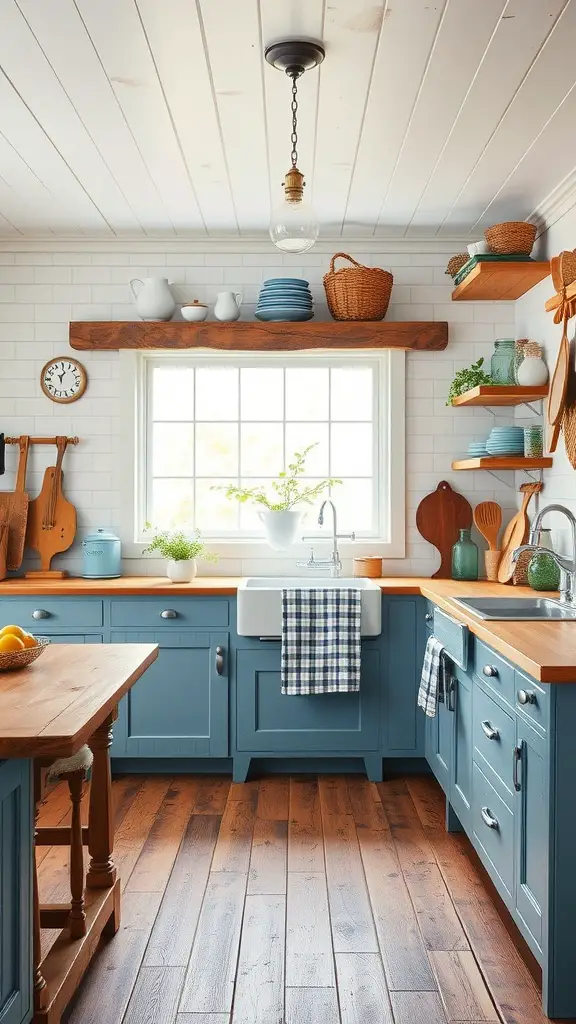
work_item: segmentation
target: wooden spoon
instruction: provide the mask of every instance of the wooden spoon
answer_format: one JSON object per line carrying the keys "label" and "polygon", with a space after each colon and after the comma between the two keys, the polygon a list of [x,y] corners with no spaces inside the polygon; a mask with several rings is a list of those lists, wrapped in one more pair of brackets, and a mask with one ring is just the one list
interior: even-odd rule
{"label": "wooden spoon", "polygon": [[499,504],[493,501],[487,501],[478,504],[474,510],[473,517],[475,526],[487,542],[491,551],[496,551],[498,535],[502,521],[502,510]]}
{"label": "wooden spoon", "polygon": [[514,566],[512,559],[512,552],[527,541],[529,530],[529,521],[527,515],[527,509],[532,496],[540,491],[543,485],[539,483],[524,484],[519,488],[523,495],[522,504],[518,512],[509,523],[505,531],[503,539],[502,555],[498,569],[498,579],[500,583],[507,583],[513,578]]}

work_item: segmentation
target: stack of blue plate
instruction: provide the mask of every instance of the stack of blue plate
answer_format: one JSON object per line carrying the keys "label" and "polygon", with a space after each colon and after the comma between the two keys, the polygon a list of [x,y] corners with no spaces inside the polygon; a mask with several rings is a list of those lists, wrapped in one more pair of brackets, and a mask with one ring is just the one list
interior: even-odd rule
{"label": "stack of blue plate", "polygon": [[265,281],[260,293],[255,315],[260,321],[303,321],[310,320],[313,316],[313,302],[308,282],[299,278],[276,278]]}
{"label": "stack of blue plate", "polygon": [[504,427],[494,427],[491,432],[486,444],[488,453],[492,456],[523,456],[524,452],[524,437],[522,427],[506,426]]}
{"label": "stack of blue plate", "polygon": [[468,449],[468,453],[471,457],[476,458],[486,457],[488,454],[486,446],[486,441],[482,441],[478,442],[474,441],[469,444]]}

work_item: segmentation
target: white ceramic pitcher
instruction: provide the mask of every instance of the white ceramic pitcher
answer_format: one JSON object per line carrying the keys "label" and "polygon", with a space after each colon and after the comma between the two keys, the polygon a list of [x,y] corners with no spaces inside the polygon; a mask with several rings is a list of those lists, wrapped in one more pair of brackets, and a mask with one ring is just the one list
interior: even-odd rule
{"label": "white ceramic pitcher", "polygon": [[130,281],[130,287],[135,300],[136,310],[141,319],[145,321],[169,321],[175,312],[176,304],[170,289],[169,281],[165,278],[150,277],[142,279],[134,279]]}
{"label": "white ceramic pitcher", "polygon": [[298,540],[303,513],[299,510],[284,510],[278,511],[268,510],[266,511],[258,511],[258,515],[265,528],[268,543],[274,550],[283,551],[292,546]]}
{"label": "white ceramic pitcher", "polygon": [[229,322],[236,321],[240,315],[240,309],[243,299],[243,295],[241,292],[237,293],[231,292],[222,292],[218,294],[214,310],[215,317],[220,321]]}

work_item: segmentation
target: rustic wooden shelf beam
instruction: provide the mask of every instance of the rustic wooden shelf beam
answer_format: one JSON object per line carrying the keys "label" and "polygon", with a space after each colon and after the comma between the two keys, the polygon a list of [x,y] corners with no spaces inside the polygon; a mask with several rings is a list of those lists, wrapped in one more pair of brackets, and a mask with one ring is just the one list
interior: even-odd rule
{"label": "rustic wooden shelf beam", "polygon": [[531,262],[521,261],[499,262],[486,261],[477,264],[452,293],[452,301],[511,301],[516,300],[550,274],[549,261],[537,261]]}
{"label": "rustic wooden shelf beam", "polygon": [[156,349],[182,349],[205,348],[226,351],[250,351],[275,352],[320,349],[380,349],[385,348],[414,351],[439,351],[446,348],[448,341],[448,322],[328,322],[288,323],[239,322],[231,323],[206,322],[193,324],[179,321],[161,322],[70,322],[69,339],[72,349],[80,350]]}
{"label": "rustic wooden shelf beam", "polygon": [[452,407],[465,406],[515,406],[544,399],[548,393],[548,384],[530,387],[515,385],[479,385],[452,399]]}

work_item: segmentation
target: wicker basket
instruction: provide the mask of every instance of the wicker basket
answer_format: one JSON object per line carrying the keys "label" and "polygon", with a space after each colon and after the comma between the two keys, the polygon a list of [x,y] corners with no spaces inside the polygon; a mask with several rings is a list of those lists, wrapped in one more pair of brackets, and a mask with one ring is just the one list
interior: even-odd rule
{"label": "wicker basket", "polygon": [[466,253],[460,253],[451,257],[447,265],[445,273],[449,275],[453,278],[457,275],[460,270],[471,257]]}
{"label": "wicker basket", "polygon": [[37,646],[17,651],[0,653],[0,672],[5,671],[9,671],[26,667],[38,659],[50,643],[50,638],[36,637],[37,642]]}
{"label": "wicker basket", "polygon": [[487,242],[493,252],[499,254],[515,254],[530,255],[535,241],[536,233],[536,226],[527,222],[503,222],[486,229],[484,233]]}
{"label": "wicker basket", "polygon": [[[334,255],[330,262],[330,269],[323,279],[329,310],[334,320],[363,321],[371,321],[382,320],[385,316],[388,308],[393,282],[392,274],[380,268],[369,268],[360,264],[347,254],[340,252]],[[334,270],[334,264],[338,256],[348,260],[355,266]]]}

